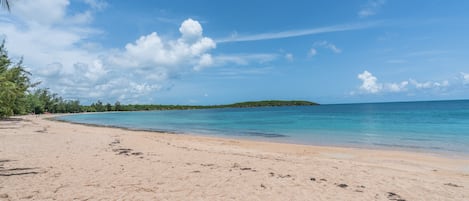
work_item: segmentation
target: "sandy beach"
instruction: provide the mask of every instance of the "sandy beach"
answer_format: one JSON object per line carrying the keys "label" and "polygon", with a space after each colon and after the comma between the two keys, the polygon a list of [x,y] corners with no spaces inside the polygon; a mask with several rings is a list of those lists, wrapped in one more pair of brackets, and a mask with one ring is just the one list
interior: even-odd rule
{"label": "sandy beach", "polygon": [[214,138],[179,134],[169,134],[80,125],[47,120],[45,116],[24,116],[5,121],[0,121],[0,200],[216,200],[469,200],[469,159],[465,157],[453,157],[427,153],[312,146]]}

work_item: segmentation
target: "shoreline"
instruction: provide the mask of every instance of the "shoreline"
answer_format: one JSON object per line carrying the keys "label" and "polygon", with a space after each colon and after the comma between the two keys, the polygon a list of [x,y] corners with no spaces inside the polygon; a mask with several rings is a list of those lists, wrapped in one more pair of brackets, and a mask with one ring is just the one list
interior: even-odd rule
{"label": "shoreline", "polygon": [[52,200],[88,199],[93,200],[105,199],[110,200],[122,199],[129,200],[265,200],[464,200],[469,199],[469,159],[444,157],[426,153],[292,144],[212,137],[184,134],[168,134],[145,131],[136,131],[119,128],[100,127],[57,121],[51,121],[46,119],[57,115],[45,115],[40,117],[28,116],[16,117],[23,119],[14,121],[0,121],[0,199],[11,200],[25,199]]}
{"label": "shoreline", "polygon": [[326,143],[322,144],[320,143],[312,144],[306,143],[302,143],[295,141],[277,141],[272,139],[259,137],[233,136],[225,135],[207,134],[187,132],[177,131],[171,131],[152,129],[128,128],[128,127],[109,125],[104,125],[89,123],[83,123],[57,119],[57,117],[68,115],[74,115],[72,114],[51,114],[50,113],[51,117],[44,118],[47,120],[93,127],[98,127],[120,129],[128,131],[132,131],[153,132],[159,134],[168,134],[201,137],[213,138],[217,139],[236,140],[249,141],[271,143],[284,144],[291,145],[310,146],[318,148],[324,147],[325,148],[352,149],[356,149],[366,151],[394,151],[398,152],[422,154],[432,155],[438,157],[461,159],[465,159],[469,158],[469,153],[446,150],[441,151],[428,149],[406,148],[395,146],[364,145],[362,146],[358,145],[354,146],[350,144],[330,144]]}

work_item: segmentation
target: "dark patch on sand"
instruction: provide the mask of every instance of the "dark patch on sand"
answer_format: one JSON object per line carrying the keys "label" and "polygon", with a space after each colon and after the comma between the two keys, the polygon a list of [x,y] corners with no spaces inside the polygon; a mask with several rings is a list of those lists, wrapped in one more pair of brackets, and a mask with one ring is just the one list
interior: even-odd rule
{"label": "dark patch on sand", "polygon": [[453,187],[463,187],[463,186],[452,183],[447,183],[443,184],[445,185]]}
{"label": "dark patch on sand", "polygon": [[392,192],[388,192],[387,194],[387,198],[390,200],[397,201],[407,201],[401,197],[401,196],[396,193]]}
{"label": "dark patch on sand", "polygon": [[2,164],[2,166],[0,170],[0,176],[4,177],[15,176],[26,175],[35,174],[39,174],[40,172],[36,170],[39,168],[16,168],[4,169]]}

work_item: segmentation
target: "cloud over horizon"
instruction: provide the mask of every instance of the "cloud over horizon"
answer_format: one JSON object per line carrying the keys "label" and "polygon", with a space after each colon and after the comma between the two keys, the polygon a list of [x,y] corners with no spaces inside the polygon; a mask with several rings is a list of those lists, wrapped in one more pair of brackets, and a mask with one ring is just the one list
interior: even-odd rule
{"label": "cloud over horizon", "polygon": [[89,6],[84,10],[71,15],[66,11],[71,2],[67,0],[39,1],[27,0],[16,2],[13,8],[14,17],[0,16],[0,30],[6,40],[7,47],[12,56],[18,58],[24,56],[26,66],[33,75],[33,79],[42,82],[41,87],[46,87],[66,98],[71,99],[93,100],[100,99],[127,101],[145,96],[152,92],[172,88],[171,80],[179,77],[181,73],[201,70],[214,64],[214,59],[209,52],[216,47],[216,43],[210,38],[203,36],[203,28],[199,22],[190,18],[183,21],[179,27],[180,37],[174,40],[166,40],[162,38],[155,32],[139,37],[135,42],[129,43],[122,49],[111,49],[93,48],[101,45],[88,42],[89,37],[101,34],[100,30],[93,28],[90,24],[93,18],[93,13],[105,8],[108,4],[104,1],[92,0],[83,1]]}
{"label": "cloud over horizon", "polygon": [[[448,5],[440,1],[429,0],[431,4],[439,6],[421,8],[421,2],[394,2],[383,0],[348,1],[343,3],[306,1],[297,4],[281,1],[260,1],[255,4],[269,3],[269,8],[253,7],[253,2],[242,2],[228,7],[222,2],[215,1],[210,4],[218,9],[198,9],[201,3],[193,2],[180,3],[176,2],[144,1],[138,4],[127,1],[89,0],[12,0],[11,12],[0,10],[0,39],[5,39],[9,55],[17,62],[24,56],[24,66],[33,74],[32,81],[42,81],[41,88],[47,88],[67,99],[78,99],[85,104],[98,100],[109,102],[189,104],[189,100],[200,100],[199,104],[215,104],[252,99],[315,99],[323,97],[323,102],[356,102],[373,100],[456,99],[466,98],[469,87],[469,75],[465,53],[468,41],[464,39],[469,31],[460,27],[464,20],[457,16],[467,16],[463,8],[469,4],[461,2],[456,5]],[[200,94],[209,93],[211,98],[201,99]],[[446,27],[436,32],[430,32],[436,27]],[[380,66],[363,70],[362,66]],[[335,84],[323,85],[332,80],[336,80]],[[411,11],[422,8],[422,12],[415,13]],[[328,74],[335,79],[326,80]],[[351,97],[352,92],[358,96]]]}
{"label": "cloud over horizon", "polygon": [[357,77],[361,82],[358,92],[353,91],[349,94],[354,95],[359,93],[364,94],[394,93],[404,92],[415,93],[413,92],[433,90],[440,91],[444,91],[456,88],[462,88],[464,84],[469,83],[469,74],[461,73],[461,78],[455,78],[451,84],[449,80],[435,81],[428,81],[420,82],[414,79],[410,78],[406,80],[398,82],[387,82],[383,83],[378,81],[378,78],[368,71],[366,70],[362,73],[358,73]]}

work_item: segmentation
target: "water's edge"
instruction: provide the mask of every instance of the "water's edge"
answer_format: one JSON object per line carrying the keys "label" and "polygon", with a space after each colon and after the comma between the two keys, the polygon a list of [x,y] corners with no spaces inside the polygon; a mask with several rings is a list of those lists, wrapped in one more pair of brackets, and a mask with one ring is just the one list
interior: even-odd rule
{"label": "water's edge", "polygon": [[[469,153],[454,152],[432,151],[425,150],[419,149],[406,149],[397,147],[361,146],[355,146],[348,144],[332,144],[318,143],[314,144],[310,143],[303,143],[292,141],[291,142],[285,141],[280,141],[268,140],[268,138],[261,138],[255,139],[247,137],[238,136],[220,135],[213,135],[191,132],[159,130],[155,129],[132,128],[128,127],[111,125],[107,125],[88,123],[75,122],[67,120],[57,119],[64,116],[73,115],[78,115],[76,114],[63,114],[52,117],[43,118],[47,120],[92,127],[103,128],[122,129],[120,130],[139,132],[151,132],[159,134],[184,135],[194,137],[205,137],[217,139],[232,140],[238,140],[270,143],[281,144],[296,145],[316,147],[325,147],[353,149],[368,151],[395,151],[409,153],[414,153],[434,156],[439,157],[457,159],[465,159],[469,158]],[[110,112],[102,112],[105,113],[112,113]]]}

